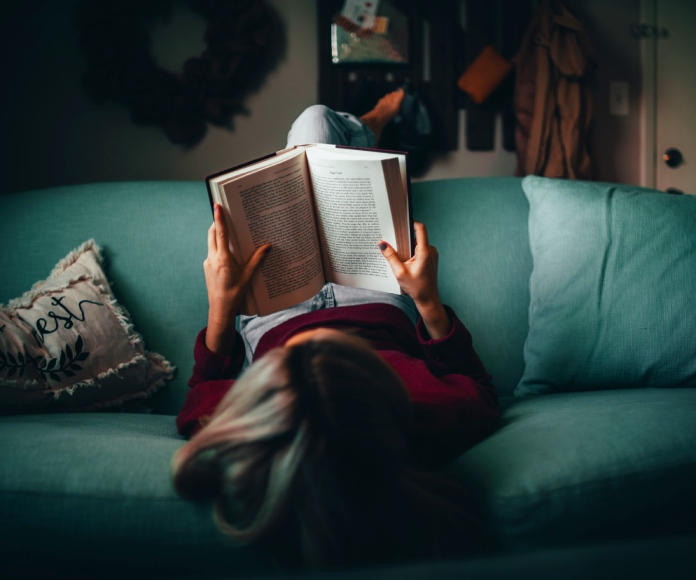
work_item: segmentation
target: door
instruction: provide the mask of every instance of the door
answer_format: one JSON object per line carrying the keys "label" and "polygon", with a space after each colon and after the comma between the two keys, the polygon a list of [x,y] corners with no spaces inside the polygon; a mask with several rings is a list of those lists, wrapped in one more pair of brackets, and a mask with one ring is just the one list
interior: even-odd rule
{"label": "door", "polygon": [[655,45],[655,146],[654,152],[655,185],[658,190],[696,194],[696,0],[654,0],[656,34]]}

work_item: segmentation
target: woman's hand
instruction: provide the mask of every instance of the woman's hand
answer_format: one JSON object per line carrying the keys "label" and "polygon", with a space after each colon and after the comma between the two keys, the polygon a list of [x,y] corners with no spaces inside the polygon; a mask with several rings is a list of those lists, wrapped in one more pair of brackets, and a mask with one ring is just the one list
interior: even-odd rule
{"label": "woman's hand", "polygon": [[206,345],[210,351],[220,354],[229,354],[234,349],[235,331],[235,318],[247,292],[252,278],[260,266],[265,255],[271,248],[271,244],[265,244],[259,247],[245,264],[239,265],[229,249],[228,237],[220,206],[215,203],[214,210],[214,221],[208,231],[208,255],[203,264],[209,303],[208,326],[206,336]]}
{"label": "woman's hand", "polygon": [[390,245],[383,241],[379,243],[380,249],[387,260],[399,284],[405,293],[413,299],[431,338],[440,338],[445,336],[451,331],[451,321],[440,300],[437,285],[437,273],[439,256],[436,247],[429,245],[425,224],[418,222],[414,222],[416,238],[416,244],[414,256],[405,262],[401,261],[395,251]]}

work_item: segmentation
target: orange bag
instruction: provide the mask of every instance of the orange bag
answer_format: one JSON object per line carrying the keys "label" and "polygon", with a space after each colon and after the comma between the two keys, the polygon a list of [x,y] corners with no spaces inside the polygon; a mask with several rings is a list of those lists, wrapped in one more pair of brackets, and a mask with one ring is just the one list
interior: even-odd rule
{"label": "orange bag", "polygon": [[487,45],[457,81],[458,87],[468,95],[474,103],[479,104],[483,103],[505,78],[512,68],[512,64],[497,52],[492,45]]}

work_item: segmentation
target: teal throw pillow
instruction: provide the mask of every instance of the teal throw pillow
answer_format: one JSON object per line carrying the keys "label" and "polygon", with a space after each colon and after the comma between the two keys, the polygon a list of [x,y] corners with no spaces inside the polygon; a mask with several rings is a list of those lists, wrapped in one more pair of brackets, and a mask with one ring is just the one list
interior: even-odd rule
{"label": "teal throw pillow", "polygon": [[530,330],[524,347],[525,371],[515,391],[515,395],[618,388],[696,386],[696,196],[672,195],[632,186],[549,179],[529,176],[521,184],[530,203],[529,231],[533,268],[530,283]]}

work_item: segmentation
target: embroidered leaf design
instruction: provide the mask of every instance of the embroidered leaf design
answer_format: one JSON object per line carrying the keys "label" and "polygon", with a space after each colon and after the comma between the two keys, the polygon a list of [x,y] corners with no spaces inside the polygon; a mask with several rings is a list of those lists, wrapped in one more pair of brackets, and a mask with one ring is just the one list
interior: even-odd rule
{"label": "embroidered leaf design", "polygon": [[21,351],[17,351],[16,357],[9,353],[0,352],[0,371],[7,369],[7,373],[6,378],[9,378],[15,375],[21,376],[25,373],[27,362],[33,362],[32,358],[27,359]]}
{"label": "embroidered leaf design", "polygon": [[84,344],[82,337],[78,335],[73,349],[70,345],[66,345],[64,350],[62,350],[59,357],[48,360],[38,357],[30,362],[34,363],[39,371],[48,379],[60,382],[61,378],[61,372],[65,377],[70,378],[74,377],[77,371],[82,371],[83,367],[77,363],[86,360],[90,354],[89,352],[83,352]]}

